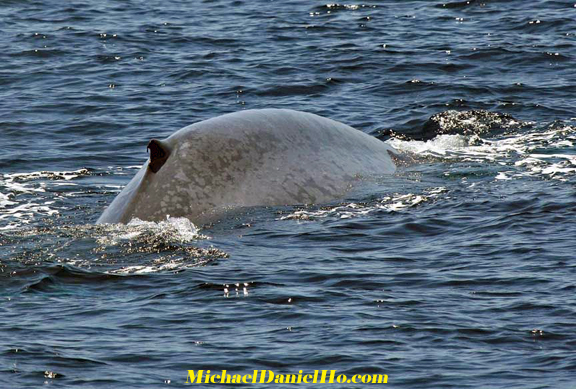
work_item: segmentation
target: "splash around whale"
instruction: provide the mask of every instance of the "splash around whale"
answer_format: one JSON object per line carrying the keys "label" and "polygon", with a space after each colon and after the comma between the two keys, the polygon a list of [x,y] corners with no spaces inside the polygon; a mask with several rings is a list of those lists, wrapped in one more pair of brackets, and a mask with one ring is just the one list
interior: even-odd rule
{"label": "splash around whale", "polygon": [[171,217],[185,217],[198,225],[213,222],[229,210],[243,207],[308,204],[319,204],[342,198],[360,177],[377,176],[395,173],[396,167],[390,155],[396,153],[392,147],[375,138],[342,123],[313,114],[285,109],[263,109],[242,111],[199,122],[183,128],[164,140],[151,140],[148,145],[150,158],[99,218],[97,223],[126,223],[135,218],[147,221],[159,221]]}

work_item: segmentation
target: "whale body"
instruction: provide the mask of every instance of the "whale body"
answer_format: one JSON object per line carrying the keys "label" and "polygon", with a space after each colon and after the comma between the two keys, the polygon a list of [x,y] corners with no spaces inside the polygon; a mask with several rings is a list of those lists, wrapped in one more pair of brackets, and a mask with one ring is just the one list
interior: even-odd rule
{"label": "whale body", "polygon": [[396,167],[390,154],[396,153],[392,147],[373,137],[342,123],[310,113],[281,109],[243,110],[242,111],[199,122],[183,128],[164,140],[151,140],[148,145],[150,158],[98,219],[97,223],[126,223],[135,218],[147,221],[159,221],[171,217],[185,217],[199,225],[212,222],[229,210],[240,207],[309,204],[323,203],[342,198],[355,182],[364,177],[395,173]]}

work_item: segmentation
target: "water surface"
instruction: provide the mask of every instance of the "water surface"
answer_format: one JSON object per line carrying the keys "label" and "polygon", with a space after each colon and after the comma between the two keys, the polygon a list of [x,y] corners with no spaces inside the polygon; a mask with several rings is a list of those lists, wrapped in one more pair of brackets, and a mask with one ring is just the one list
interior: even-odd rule
{"label": "water surface", "polygon": [[[325,369],[347,374],[387,374],[390,388],[573,388],[576,377],[575,224],[576,120],[574,115],[576,7],[568,1],[375,1],[334,4],[312,1],[71,1],[58,3],[29,0],[1,2],[0,118],[0,386],[6,388],[71,387],[94,388],[184,387],[188,369],[243,373],[262,368],[284,374]],[[235,111],[256,108],[288,108],[316,113],[346,123],[415,155],[418,161],[333,204],[249,209],[200,230],[181,218],[126,226],[94,226],[95,220],[147,158],[146,145],[150,138],[162,138],[191,123]]]}

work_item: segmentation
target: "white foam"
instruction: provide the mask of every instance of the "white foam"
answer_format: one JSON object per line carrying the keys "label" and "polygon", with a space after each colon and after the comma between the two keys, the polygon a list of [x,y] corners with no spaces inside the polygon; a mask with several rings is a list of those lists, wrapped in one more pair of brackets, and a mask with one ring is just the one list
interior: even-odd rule
{"label": "white foam", "polygon": [[173,237],[182,242],[189,242],[200,238],[199,230],[189,219],[181,217],[182,218],[173,218],[168,216],[165,221],[157,222],[151,222],[143,221],[137,218],[132,219],[128,224],[128,226],[137,226],[154,231],[160,231],[165,233],[167,231],[173,232]]}
{"label": "white foam", "polygon": [[10,195],[0,193],[0,208],[5,208],[8,206],[12,205],[17,204],[15,201],[11,201],[10,198],[11,198]]}
{"label": "white foam", "polygon": [[391,212],[399,212],[433,200],[446,193],[447,189],[443,187],[435,187],[427,190],[420,194],[396,194],[385,197],[376,202],[372,202],[368,204],[362,204],[350,203],[330,208],[315,210],[299,210],[280,218],[280,220],[312,220],[329,217],[346,219],[363,216],[375,212],[383,210]]}
{"label": "white foam", "polygon": [[165,221],[157,222],[143,221],[137,218],[132,219],[127,225],[119,224],[106,225],[109,227],[106,234],[98,239],[99,243],[106,246],[111,245],[116,245],[125,241],[136,241],[142,238],[150,239],[155,237],[163,240],[181,243],[191,242],[202,239],[208,239],[210,238],[199,233],[199,229],[189,220],[185,218],[174,218],[168,217]]}
{"label": "white foam", "polygon": [[35,218],[39,216],[52,216],[58,214],[59,210],[55,206],[55,201],[46,201],[49,194],[46,190],[48,186],[70,186],[77,185],[68,181],[89,174],[88,169],[80,169],[72,171],[40,171],[21,173],[4,174],[0,175],[0,220],[9,221],[8,225],[2,227],[3,230],[12,229],[22,224],[28,224]]}
{"label": "white foam", "polygon": [[478,139],[477,135],[473,137],[460,135],[439,135],[432,140],[424,141],[407,141],[394,138],[388,141],[389,144],[398,150],[425,156],[448,156],[452,153],[459,153],[464,149],[469,148]]}
{"label": "white foam", "polygon": [[[573,153],[576,142],[576,129],[573,125],[536,130],[530,132],[505,136],[498,139],[482,139],[475,135],[471,136],[457,135],[440,135],[429,141],[407,141],[396,139],[392,139],[387,142],[400,151],[408,152],[420,157],[427,157],[440,158],[444,160],[484,162],[496,163],[501,166],[517,168],[516,170],[496,172],[494,178],[498,180],[519,178],[528,175],[556,179],[565,180],[576,172],[576,157]],[[543,153],[544,150],[554,151],[551,153]]]}
{"label": "white foam", "polygon": [[61,179],[70,180],[87,174],[90,172],[86,169],[81,169],[73,171],[42,171],[22,173],[4,174],[3,177],[6,180],[16,180],[25,181],[38,179],[43,178],[57,179]]}
{"label": "white foam", "polygon": [[149,274],[170,271],[179,271],[191,268],[193,268],[205,265],[212,261],[212,259],[194,258],[193,259],[182,257],[177,258],[172,258],[168,260],[162,258],[156,259],[153,263],[142,265],[134,265],[124,266],[118,269],[111,270],[106,273],[113,274],[120,274],[124,275],[129,274]]}

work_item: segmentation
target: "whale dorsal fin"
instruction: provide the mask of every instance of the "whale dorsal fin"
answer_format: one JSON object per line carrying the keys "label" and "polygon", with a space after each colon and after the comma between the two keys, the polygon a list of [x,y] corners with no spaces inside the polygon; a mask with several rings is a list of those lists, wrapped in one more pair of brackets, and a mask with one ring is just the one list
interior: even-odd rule
{"label": "whale dorsal fin", "polygon": [[161,141],[153,139],[148,142],[147,150],[149,150],[150,157],[150,161],[148,167],[153,173],[157,173],[167,160],[170,154],[169,147]]}

